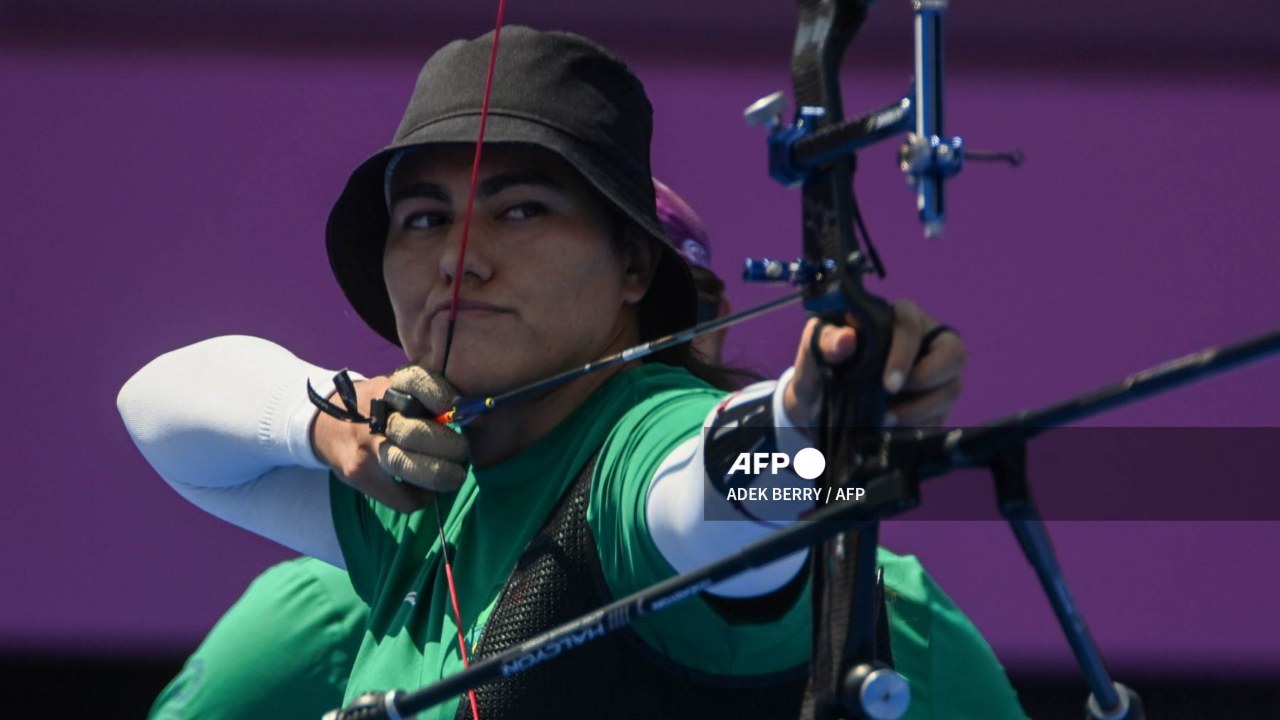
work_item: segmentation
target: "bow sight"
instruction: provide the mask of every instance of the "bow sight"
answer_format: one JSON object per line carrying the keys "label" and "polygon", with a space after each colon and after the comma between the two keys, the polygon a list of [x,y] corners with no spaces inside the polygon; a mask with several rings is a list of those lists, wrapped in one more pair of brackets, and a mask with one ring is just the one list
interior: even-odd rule
{"label": "bow sight", "polygon": [[[791,126],[781,124],[786,102],[784,93],[780,91],[759,99],[744,111],[744,118],[749,125],[769,127],[768,152],[770,177],[787,186],[799,185],[814,171],[861,149],[905,132],[910,133],[899,152],[899,165],[917,195],[917,208],[928,238],[941,234],[945,217],[944,180],[960,172],[966,155],[962,138],[943,136],[943,66],[942,19],[948,0],[916,0],[915,5],[915,78],[910,91],[899,100],[851,120],[823,124],[831,111],[822,105],[800,105]],[[973,152],[973,160],[1007,160],[1016,165],[1021,163],[1021,152],[1006,153]],[[797,53],[802,41],[797,37]]]}

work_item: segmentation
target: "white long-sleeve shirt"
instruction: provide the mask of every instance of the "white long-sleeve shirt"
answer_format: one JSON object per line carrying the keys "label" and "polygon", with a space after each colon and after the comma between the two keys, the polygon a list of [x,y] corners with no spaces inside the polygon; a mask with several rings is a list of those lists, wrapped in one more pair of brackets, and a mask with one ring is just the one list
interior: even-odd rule
{"label": "white long-sleeve shirt", "polygon": [[[159,356],[128,380],[118,396],[118,407],[129,433],[148,462],[183,497],[223,520],[340,567],[343,560],[329,505],[328,467],[316,457],[309,436],[317,411],[306,398],[305,385],[308,380],[323,396],[332,392],[334,371],[310,364],[270,341],[246,336],[226,336],[205,341]],[[755,522],[708,522],[703,499],[730,504],[723,496],[704,492],[702,433],[677,447],[659,467],[650,485],[645,511],[652,539],[664,558],[679,572],[689,571],[726,555],[767,534],[771,528]],[[715,586],[712,591],[725,597],[751,597],[783,586],[803,565],[803,551]],[[771,393],[779,451],[793,453],[809,443],[789,422],[782,401],[790,370],[777,381],[760,382],[734,395],[730,405],[759,399]]]}

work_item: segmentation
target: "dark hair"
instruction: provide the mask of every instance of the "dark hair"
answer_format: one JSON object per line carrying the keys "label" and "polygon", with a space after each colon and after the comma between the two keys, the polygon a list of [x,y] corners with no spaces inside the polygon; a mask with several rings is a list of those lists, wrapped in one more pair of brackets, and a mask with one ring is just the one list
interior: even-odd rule
{"label": "dark hair", "polygon": [[[699,379],[719,389],[726,390],[735,390],[762,379],[759,373],[748,368],[725,364],[706,357],[696,349],[692,342],[687,342],[651,356],[644,361],[666,364],[683,368]],[[665,303],[658,301],[652,289],[640,302],[637,311],[641,339],[647,341],[659,337],[655,318],[667,307]],[[710,271],[696,267],[691,267],[694,283],[697,288],[699,302],[708,302],[717,308],[723,295],[724,283]]]}
{"label": "dark hair", "polygon": [[685,343],[648,357],[645,362],[665,364],[683,368],[696,377],[710,385],[722,390],[736,390],[763,379],[762,375],[752,369],[713,362],[705,357],[690,343]]}
{"label": "dark hair", "polygon": [[[735,390],[760,380],[764,377],[754,370],[713,361],[697,351],[690,341],[646,357],[642,362],[666,364],[684,369],[697,378],[716,388],[723,390]],[[669,333],[670,318],[665,315],[670,312],[670,303],[661,298],[653,285],[636,306],[640,341],[650,341]],[[601,194],[593,189],[595,200],[609,210],[610,233],[615,250],[621,253],[629,243],[659,242],[627,217]],[[724,289],[724,283],[710,271],[688,266],[699,299],[714,299],[717,305]],[[660,252],[661,262],[686,262],[676,253]]]}

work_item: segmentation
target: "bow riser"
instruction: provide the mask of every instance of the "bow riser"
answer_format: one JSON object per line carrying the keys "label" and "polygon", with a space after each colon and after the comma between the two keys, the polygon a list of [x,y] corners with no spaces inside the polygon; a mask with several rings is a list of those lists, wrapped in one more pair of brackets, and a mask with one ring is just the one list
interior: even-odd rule
{"label": "bow riser", "polygon": [[[806,174],[802,188],[804,259],[815,268],[834,260],[834,270],[807,285],[805,308],[828,324],[853,326],[858,333],[856,354],[846,364],[824,368],[820,448],[829,463],[820,483],[827,487],[861,486],[875,472],[886,400],[883,380],[894,317],[890,304],[865,290],[862,277],[872,267],[855,234],[855,207],[852,185],[855,157],[850,153]],[[860,531],[838,534],[810,556],[814,583],[814,650],[810,681],[801,710],[802,720],[822,720],[861,713],[856,700],[847,697],[846,676],[852,667],[877,660],[875,553],[878,533],[873,522]],[[867,3],[861,0],[832,1],[801,0],[792,65],[793,91],[798,108],[797,122],[809,134],[840,123],[844,120],[839,71],[845,52],[866,17]],[[816,341],[810,350],[821,364]]]}
{"label": "bow riser", "polygon": [[[816,278],[806,289],[806,310],[830,323],[853,326],[859,330],[858,351],[853,360],[835,371],[831,391],[836,398],[855,398],[852,404],[843,401],[837,411],[824,418],[834,427],[879,427],[884,414],[884,394],[880,388],[893,322],[892,308],[882,299],[868,293],[861,282],[869,262],[855,235],[852,183],[854,159],[847,155],[807,174],[802,186],[803,258],[820,268],[825,261],[835,261],[835,271]],[[799,123],[807,123],[809,134],[840,123],[844,120],[839,71],[846,50],[867,16],[866,0],[829,1],[801,0],[791,70]],[[839,457],[839,442],[823,449]]]}

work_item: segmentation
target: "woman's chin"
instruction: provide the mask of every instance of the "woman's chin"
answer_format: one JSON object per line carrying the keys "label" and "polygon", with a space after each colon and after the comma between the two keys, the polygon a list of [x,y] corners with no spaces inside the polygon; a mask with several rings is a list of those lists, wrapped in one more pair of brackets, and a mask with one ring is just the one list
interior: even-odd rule
{"label": "woman's chin", "polygon": [[[466,343],[455,342],[446,359],[443,351],[430,347],[415,353],[407,353],[410,364],[418,365],[437,375],[444,369],[445,378],[459,394],[469,397],[491,395],[502,390],[494,390],[503,386],[503,376],[509,373],[495,367],[487,360],[492,357],[494,350],[481,351],[476,348],[468,347]],[[478,358],[479,362],[472,360]]]}
{"label": "woman's chin", "polygon": [[473,398],[491,397],[517,388],[513,380],[504,373],[488,371],[484,368],[465,367],[460,364],[455,366],[452,360],[446,374],[446,379],[461,396]]}

